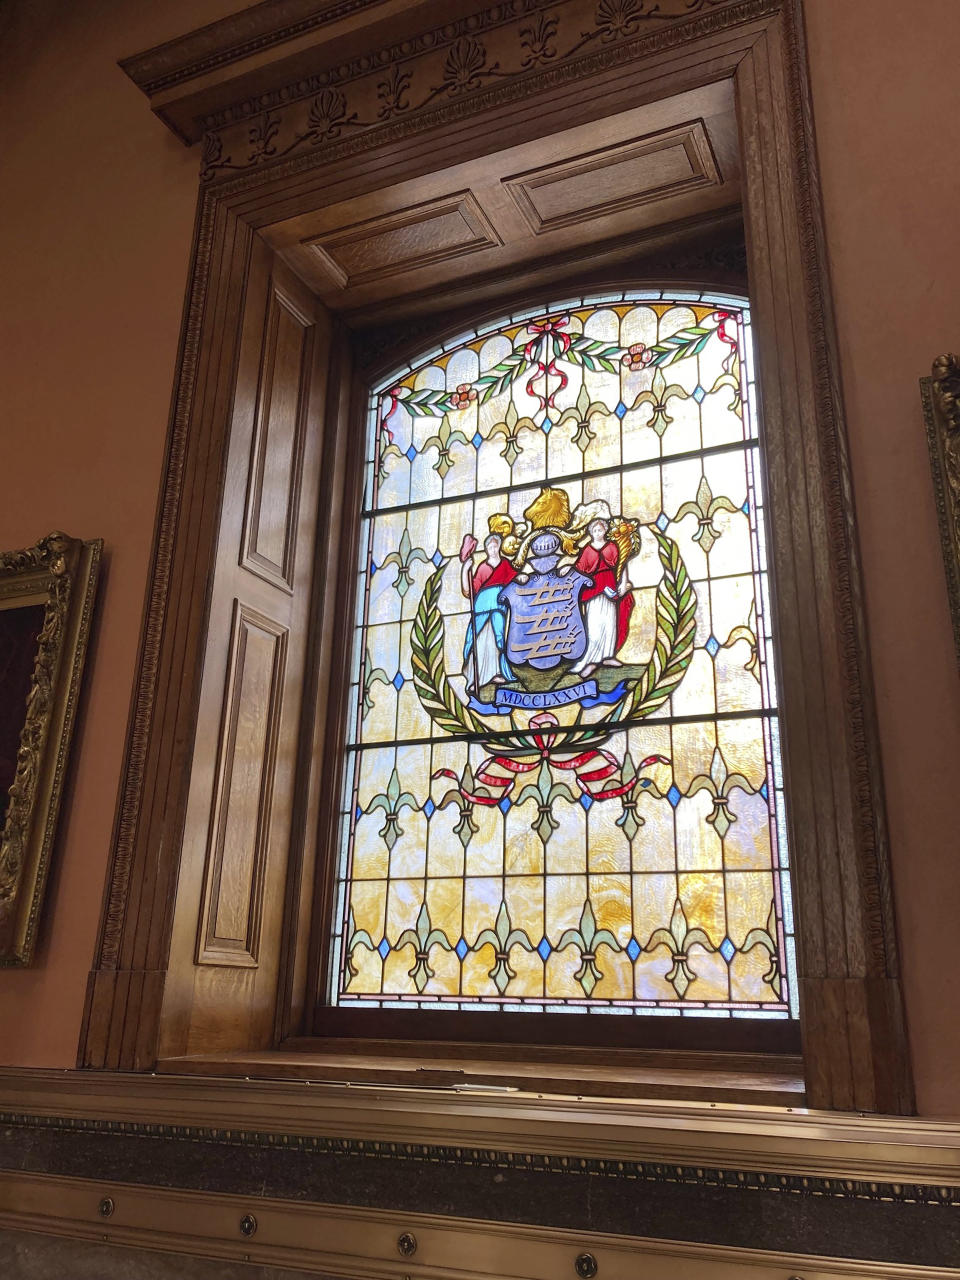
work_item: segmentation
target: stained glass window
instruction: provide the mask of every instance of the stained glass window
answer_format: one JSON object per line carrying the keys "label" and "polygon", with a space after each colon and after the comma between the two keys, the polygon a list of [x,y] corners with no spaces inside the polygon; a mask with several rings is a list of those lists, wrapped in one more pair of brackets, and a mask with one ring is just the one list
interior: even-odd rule
{"label": "stained glass window", "polygon": [[744,299],[707,293],[636,291],[550,304],[462,334],[374,389],[369,406],[349,732],[345,761],[329,1000],[333,1005],[762,1018],[795,1017],[794,949],[748,307]]}

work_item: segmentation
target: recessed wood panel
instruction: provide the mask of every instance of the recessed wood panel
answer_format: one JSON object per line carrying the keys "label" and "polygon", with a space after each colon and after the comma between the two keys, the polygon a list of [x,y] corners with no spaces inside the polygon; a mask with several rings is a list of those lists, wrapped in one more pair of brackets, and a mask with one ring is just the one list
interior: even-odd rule
{"label": "recessed wood panel", "polygon": [[317,260],[342,289],[382,277],[415,270],[431,264],[501,245],[501,240],[470,192],[457,192],[441,199],[405,208],[349,226],[309,242]]}
{"label": "recessed wood panel", "polygon": [[252,452],[248,482],[242,566],[288,591],[292,590],[304,436],[303,385],[309,345],[309,322],[282,293],[272,288],[267,307]]}
{"label": "recessed wood panel", "polygon": [[286,628],[237,601],[235,607],[216,776],[216,789],[208,841],[204,892],[197,963],[243,966],[255,966],[258,957],[263,881],[268,849],[274,775],[287,644]]}
{"label": "recessed wood panel", "polygon": [[719,183],[721,178],[702,119],[626,142],[621,143],[504,179],[504,184],[531,228],[536,234],[607,215]]}

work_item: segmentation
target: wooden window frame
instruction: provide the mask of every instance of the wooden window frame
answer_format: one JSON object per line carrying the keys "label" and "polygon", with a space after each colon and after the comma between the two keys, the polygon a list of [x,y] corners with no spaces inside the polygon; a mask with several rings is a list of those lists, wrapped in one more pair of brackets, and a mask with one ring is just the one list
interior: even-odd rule
{"label": "wooden window frame", "polygon": [[[800,0],[713,0],[696,13],[619,41],[599,42],[564,75],[532,67],[518,95],[513,84],[338,141],[337,135],[314,151],[225,175],[221,140],[208,135],[208,183],[201,187],[180,357],[123,780],[97,953],[90,977],[79,1062],[86,1067],[144,1070],[155,1066],[200,680],[211,570],[214,562],[241,305],[256,233],[280,215],[315,207],[335,180],[339,199],[377,184],[376,169],[389,165],[393,181],[482,151],[491,126],[515,137],[552,109],[581,120],[729,77],[735,83],[743,173],[743,211],[765,433],[775,610],[780,624],[781,694],[795,902],[806,1100],[813,1107],[910,1113],[913,1101],[891,898],[878,747],[819,194]],[[320,809],[316,769],[306,770],[289,889],[273,1043],[294,1043],[308,1022],[310,974],[318,972],[316,932],[310,949],[303,943],[313,899],[309,833]],[[319,534],[317,616],[330,616],[336,597],[335,555],[351,524],[342,502],[349,432],[339,430],[327,455]],[[321,759],[329,727],[319,715],[301,736],[301,763]],[[326,645],[312,680],[321,703],[330,683],[332,654]],[[330,412],[346,415],[352,387],[343,379]],[[791,618],[816,619],[815,635],[782,624]]]}

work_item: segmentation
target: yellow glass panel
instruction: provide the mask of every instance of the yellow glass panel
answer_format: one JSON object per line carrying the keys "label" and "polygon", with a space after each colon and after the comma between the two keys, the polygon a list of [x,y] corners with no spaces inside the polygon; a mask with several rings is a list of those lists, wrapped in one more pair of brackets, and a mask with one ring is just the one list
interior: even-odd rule
{"label": "yellow glass panel", "polygon": [[727,763],[728,771],[742,774],[755,789],[759,789],[766,777],[766,770],[761,721],[752,719],[721,721],[717,726],[717,743]]}
{"label": "yellow glass panel", "polygon": [[662,947],[652,952],[640,955],[634,965],[634,977],[637,999],[659,1003],[676,1001],[677,997],[676,991],[666,980],[665,974],[672,968],[672,960]]}
{"label": "yellow glass panel", "polygon": [[354,840],[353,873],[354,881],[379,880],[388,876],[389,866],[389,851],[379,833],[383,825],[383,815],[378,812],[367,815],[362,815],[356,821]]}
{"label": "yellow glass panel", "polygon": [[622,815],[622,806],[614,801],[593,804],[587,818],[587,845],[589,870],[594,873],[605,872],[630,872],[630,845],[622,829],[617,825],[617,821]]}
{"label": "yellow glass panel", "polygon": [[689,968],[695,979],[686,990],[684,998],[697,1001],[724,1001],[729,999],[729,978],[727,964],[720,953],[708,953],[698,945],[691,949],[688,962]]}
{"label": "yellow glass panel", "polygon": [[723,846],[715,830],[706,820],[714,811],[714,803],[706,791],[700,791],[692,798],[679,800],[676,810],[676,844],[678,869],[686,871],[720,871],[723,866]]}
{"label": "yellow glass panel", "polygon": [[733,942],[740,947],[748,933],[753,929],[765,929],[773,896],[772,874],[759,872],[727,872],[727,901],[728,933]]}
{"label": "yellow glass panel", "polygon": [[502,874],[504,861],[503,836],[503,820],[499,809],[493,806],[484,806],[477,804],[473,809],[473,820],[478,829],[466,850],[466,873],[468,877],[481,877]]}
{"label": "yellow glass panel", "polygon": [[770,868],[772,859],[770,828],[770,813],[766,802],[758,795],[748,795],[736,789],[730,797],[729,809],[731,818],[735,818],[724,840],[724,865],[727,870],[760,870]]}
{"label": "yellow glass panel", "polygon": [[428,879],[426,883],[426,900],[432,929],[440,929],[451,943],[455,943],[461,935],[463,904],[463,880],[451,878]]}
{"label": "yellow glass panel", "polygon": [[415,929],[417,917],[423,902],[423,880],[412,881],[393,879],[388,886],[386,937],[393,946],[402,932],[407,929]]}
{"label": "yellow glass panel", "polygon": [[468,875],[464,882],[463,913],[463,937],[472,946],[483,929],[494,928],[500,905],[503,899],[503,880],[499,877],[489,877]]}
{"label": "yellow glass panel", "polygon": [[629,875],[590,875],[589,880],[590,899],[597,927],[611,932],[621,947],[626,947],[632,935],[633,928],[631,892],[631,879]]}
{"label": "yellow glass panel", "polygon": [[504,869],[508,875],[533,874],[542,875],[545,868],[543,843],[531,825],[533,805],[528,804],[520,807],[515,806],[510,809],[504,820],[505,842]]}
{"label": "yellow glass panel", "polygon": [[566,930],[579,928],[581,916],[586,898],[587,888],[587,877],[583,875],[551,875],[546,877],[545,915],[546,921],[545,933],[549,939],[557,941]]}
{"label": "yellow glass panel", "polygon": [[347,990],[352,994],[380,994],[382,987],[383,963],[378,953],[362,946],[355,949],[353,956],[353,962],[357,972],[355,976],[349,976]]}
{"label": "yellow glass panel", "polygon": [[739,953],[733,957],[730,967],[731,987],[731,998],[736,1001],[768,1003],[777,1002],[779,998],[770,983],[764,981],[764,976],[770,971],[770,958],[768,950],[758,945],[746,954]]}
{"label": "yellow glass panel", "polygon": [[546,995],[552,999],[584,999],[584,991],[574,976],[581,964],[580,953],[576,945],[571,945],[560,951],[554,951],[548,958],[544,966]]}
{"label": "yellow glass panel", "polygon": [[614,953],[606,944],[601,944],[597,953],[597,966],[602,976],[592,992],[592,997],[597,999],[626,1000],[634,999],[634,982],[633,967],[627,955],[623,953]]}
{"label": "yellow glass panel", "polygon": [[726,933],[724,878],[721,873],[697,873],[678,875],[679,897],[690,929],[701,928],[707,933],[713,946],[718,947]]}
{"label": "yellow glass panel", "polygon": [[387,885],[384,880],[368,881],[356,880],[352,887],[350,898],[350,907],[353,912],[355,929],[367,931],[375,945],[379,942],[384,932],[387,890]]}

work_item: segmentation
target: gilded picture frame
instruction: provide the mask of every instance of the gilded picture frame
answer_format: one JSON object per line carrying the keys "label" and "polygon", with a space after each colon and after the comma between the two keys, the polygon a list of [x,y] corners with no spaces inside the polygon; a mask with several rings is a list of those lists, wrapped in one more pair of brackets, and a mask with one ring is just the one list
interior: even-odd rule
{"label": "gilded picture frame", "polygon": [[930,452],[934,487],[957,659],[960,665],[960,355],[946,354],[933,361],[931,376],[920,380],[924,417]]}
{"label": "gilded picture frame", "polygon": [[28,966],[33,962],[40,913],[63,788],[67,756],[74,724],[103,540],[82,541],[55,531],[30,548],[0,553],[0,966]]}

